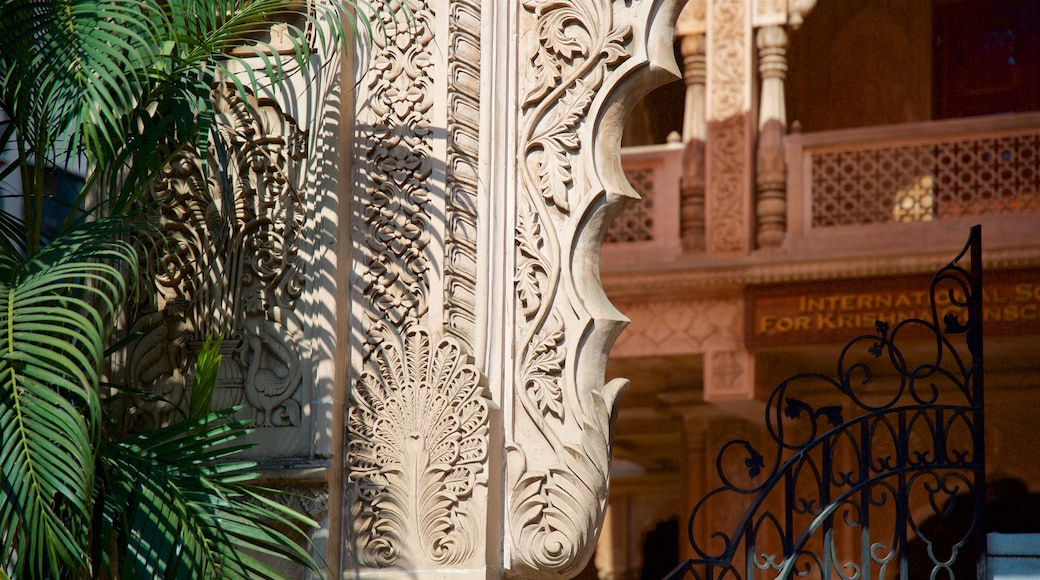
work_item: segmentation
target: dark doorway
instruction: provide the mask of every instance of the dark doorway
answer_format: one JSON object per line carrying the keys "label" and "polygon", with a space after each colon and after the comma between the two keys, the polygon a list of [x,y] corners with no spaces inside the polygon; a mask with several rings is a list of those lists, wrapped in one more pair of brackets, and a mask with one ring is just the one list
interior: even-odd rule
{"label": "dark doorway", "polygon": [[1040,110],[1040,4],[1034,0],[938,0],[933,5],[934,115],[937,119]]}
{"label": "dark doorway", "polygon": [[641,576],[642,580],[657,580],[665,576],[679,564],[678,548],[679,540],[679,525],[677,517],[658,523],[656,527],[646,535],[643,545],[643,567]]}

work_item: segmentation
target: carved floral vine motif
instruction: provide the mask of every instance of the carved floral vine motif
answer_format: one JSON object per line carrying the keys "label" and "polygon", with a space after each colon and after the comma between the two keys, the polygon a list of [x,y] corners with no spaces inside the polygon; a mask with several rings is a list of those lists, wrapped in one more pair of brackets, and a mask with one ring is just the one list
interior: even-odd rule
{"label": "carved floral vine motif", "polygon": [[425,561],[441,566],[455,565],[469,558],[483,529],[466,506],[476,487],[487,484],[483,467],[488,451],[489,398],[480,371],[468,361],[459,342],[449,335],[436,341],[424,327],[412,326],[401,336],[381,326],[382,340],[352,389],[348,423],[348,465],[350,482],[356,486],[357,499],[351,513],[355,557],[362,566],[385,567],[401,560],[413,566]]}
{"label": "carved floral vine motif", "polygon": [[[521,85],[520,186],[517,195],[515,297],[516,310],[514,398],[517,410],[515,432],[531,433],[522,443],[507,436],[507,507],[509,534],[513,545],[511,571],[525,577],[567,575],[579,571],[593,549],[593,539],[605,508],[611,415],[617,395],[627,381],[595,386],[579,382],[576,371],[584,345],[598,320],[603,323],[598,332],[611,325],[589,313],[575,289],[575,273],[570,270],[574,249],[570,231],[582,236],[582,221],[603,192],[585,187],[578,135],[609,72],[630,57],[631,27],[614,27],[614,4],[609,0],[525,0],[526,17],[531,25],[529,63]],[[532,445],[540,451],[529,456]]]}
{"label": "carved floral vine motif", "polygon": [[[354,354],[346,431],[346,477],[350,496],[346,527],[348,558],[360,568],[385,568],[393,565],[436,568],[469,564],[483,554],[485,527],[481,488],[486,488],[490,399],[480,370],[470,362],[476,326],[478,160],[480,149],[480,1],[458,0],[437,4],[427,0],[376,0],[365,5],[379,32],[373,40],[372,64],[362,82],[367,96],[356,123],[362,148],[354,213],[359,235],[354,267],[361,279],[355,306],[365,341]],[[446,7],[447,45],[433,43],[438,21],[433,6]],[[446,99],[438,99],[433,76],[447,74]],[[440,192],[433,169],[435,159],[444,160],[444,189]],[[446,133],[434,136],[431,127],[443,113]],[[444,141],[443,157],[435,157],[434,145]],[[429,241],[443,233],[443,251]],[[443,308],[432,311],[428,303],[443,298]]]}
{"label": "carved floral vine motif", "polygon": [[712,208],[707,244],[710,251],[720,253],[743,253],[750,245],[746,227],[750,202],[744,176],[744,168],[748,166],[746,118],[748,114],[744,91],[748,74],[747,67],[748,42],[745,20],[749,6],[745,0],[719,0],[711,4],[713,25],[712,34],[708,35],[709,53],[714,55],[708,81],[711,88],[711,102],[707,141],[709,149],[707,175],[709,179],[707,205]]}
{"label": "carved floral vine motif", "polygon": [[607,67],[619,64],[629,57],[626,46],[631,37],[631,27],[613,28],[613,8],[609,0],[524,0],[523,7],[535,15],[538,45],[531,56],[527,91],[523,98],[524,116],[532,122],[525,131],[523,155],[528,172],[545,201],[565,213],[570,209],[569,190],[574,185],[570,158],[580,149],[576,129],[583,121],[594,96],[602,85]]}
{"label": "carved floral vine motif", "polygon": [[[371,117],[360,120],[361,131],[368,148],[365,153],[366,177],[371,188],[359,198],[364,243],[360,244],[368,329],[385,320],[399,330],[420,320],[426,312],[430,289],[427,274],[430,262],[424,251],[429,242],[428,183],[432,165],[430,109],[433,103],[431,69],[432,11],[423,0],[384,0],[371,2],[368,8],[376,26],[385,32],[373,36],[375,54],[366,80],[371,97],[366,105]],[[372,334],[369,339],[374,345],[377,336]]]}
{"label": "carved floral vine motif", "polygon": [[[307,224],[303,192],[307,135],[272,99],[246,97],[231,83],[217,85],[211,93],[216,113],[210,141],[209,161],[204,168],[196,151],[182,151],[171,161],[153,193],[155,202],[149,211],[163,233],[151,251],[157,265],[155,304],[146,306],[131,326],[131,333],[140,329],[148,331],[128,349],[129,383],[143,385],[164,396],[175,394],[188,382],[200,346],[206,338],[224,332],[221,365],[214,394],[215,409],[247,403],[258,426],[295,426],[301,423],[301,408],[296,396],[303,381],[300,366],[301,326],[295,311],[304,286],[305,272],[299,254],[299,240]],[[160,425],[173,406],[140,401],[134,411],[139,426]],[[182,396],[172,402],[184,405]]]}

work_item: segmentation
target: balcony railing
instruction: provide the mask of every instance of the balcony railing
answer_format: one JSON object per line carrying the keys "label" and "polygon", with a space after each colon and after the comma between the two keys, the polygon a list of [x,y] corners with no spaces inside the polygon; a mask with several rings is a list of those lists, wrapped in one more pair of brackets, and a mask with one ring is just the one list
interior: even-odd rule
{"label": "balcony railing", "polygon": [[621,151],[622,168],[630,184],[641,197],[639,201],[616,218],[605,238],[604,252],[660,252],[670,248],[679,251],[679,226],[680,180],[682,165],[683,146],[680,142],[660,145],[626,148]]}
{"label": "balcony railing", "polygon": [[[787,169],[787,223],[783,246],[789,254],[854,251],[870,246],[899,244],[925,235],[933,246],[949,245],[938,229],[960,232],[961,228],[933,228],[927,222],[959,220],[1000,226],[988,229],[993,248],[1020,244],[1025,236],[1035,236],[1040,218],[1040,112],[790,135],[785,138]],[[622,168],[642,200],[618,217],[606,236],[603,256],[614,264],[666,262],[684,253],[680,239],[680,183],[683,149],[679,143],[622,150]]]}
{"label": "balcony railing", "polygon": [[788,234],[796,236],[827,228],[954,219],[967,216],[1010,215],[1040,211],[1040,114],[1030,113],[794,135],[786,138],[788,170]]}

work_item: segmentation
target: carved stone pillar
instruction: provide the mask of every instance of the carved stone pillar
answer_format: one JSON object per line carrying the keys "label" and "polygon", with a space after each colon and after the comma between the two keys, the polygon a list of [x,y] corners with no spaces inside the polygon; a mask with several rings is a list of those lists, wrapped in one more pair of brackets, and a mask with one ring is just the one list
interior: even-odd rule
{"label": "carved stone pillar", "polygon": [[703,141],[706,137],[707,129],[705,114],[706,107],[705,94],[706,70],[706,35],[701,33],[684,36],[681,41],[680,48],[683,59],[683,76],[686,89],[683,125],[683,143],[689,142],[692,138]]}
{"label": "carved stone pillar", "polygon": [[757,39],[761,85],[758,144],[756,164],[757,222],[756,240],[759,248],[775,248],[780,246],[786,230],[786,171],[783,144],[783,137],[786,132],[786,121],[784,87],[787,64],[785,54],[788,38],[782,26],[768,26],[758,30]]}
{"label": "carved stone pillar", "polygon": [[581,571],[591,556],[606,506],[613,410],[628,381],[603,382],[606,355],[626,321],[602,294],[597,265],[600,239],[631,191],[618,165],[624,107],[661,82],[672,65],[671,26],[678,9],[677,0],[632,3],[624,0],[409,0],[404,11],[399,0],[374,0],[365,4],[381,33],[359,84],[352,180],[349,391],[344,439],[342,575],[353,577],[567,577]]}
{"label": "carved stone pillar", "polygon": [[707,8],[707,80],[706,199],[706,250],[709,255],[732,256],[746,255],[751,248],[753,215],[752,196],[754,129],[751,112],[753,79],[752,71],[753,57],[751,17],[751,5],[745,0],[709,0]]}
{"label": "carved stone pillar", "polygon": [[707,134],[705,91],[706,73],[706,36],[702,33],[682,37],[681,48],[683,58],[686,93],[683,134],[685,144],[681,185],[681,239],[685,251],[703,251],[705,247],[705,165],[705,141]]}

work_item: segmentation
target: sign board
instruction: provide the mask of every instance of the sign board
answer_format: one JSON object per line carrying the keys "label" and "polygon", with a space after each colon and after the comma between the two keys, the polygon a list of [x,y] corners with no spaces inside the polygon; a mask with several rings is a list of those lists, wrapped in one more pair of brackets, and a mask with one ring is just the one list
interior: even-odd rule
{"label": "sign board", "polygon": [[[875,333],[876,321],[881,320],[892,326],[903,320],[914,318],[932,321],[929,294],[931,276],[862,279],[779,285],[750,286],[746,292],[748,346],[770,346],[815,343],[846,342],[856,336]],[[984,272],[983,311],[984,333],[988,335],[1040,334],[1040,270]],[[936,294],[936,307],[940,322],[947,313],[963,315],[963,310],[953,302],[944,289]]]}

